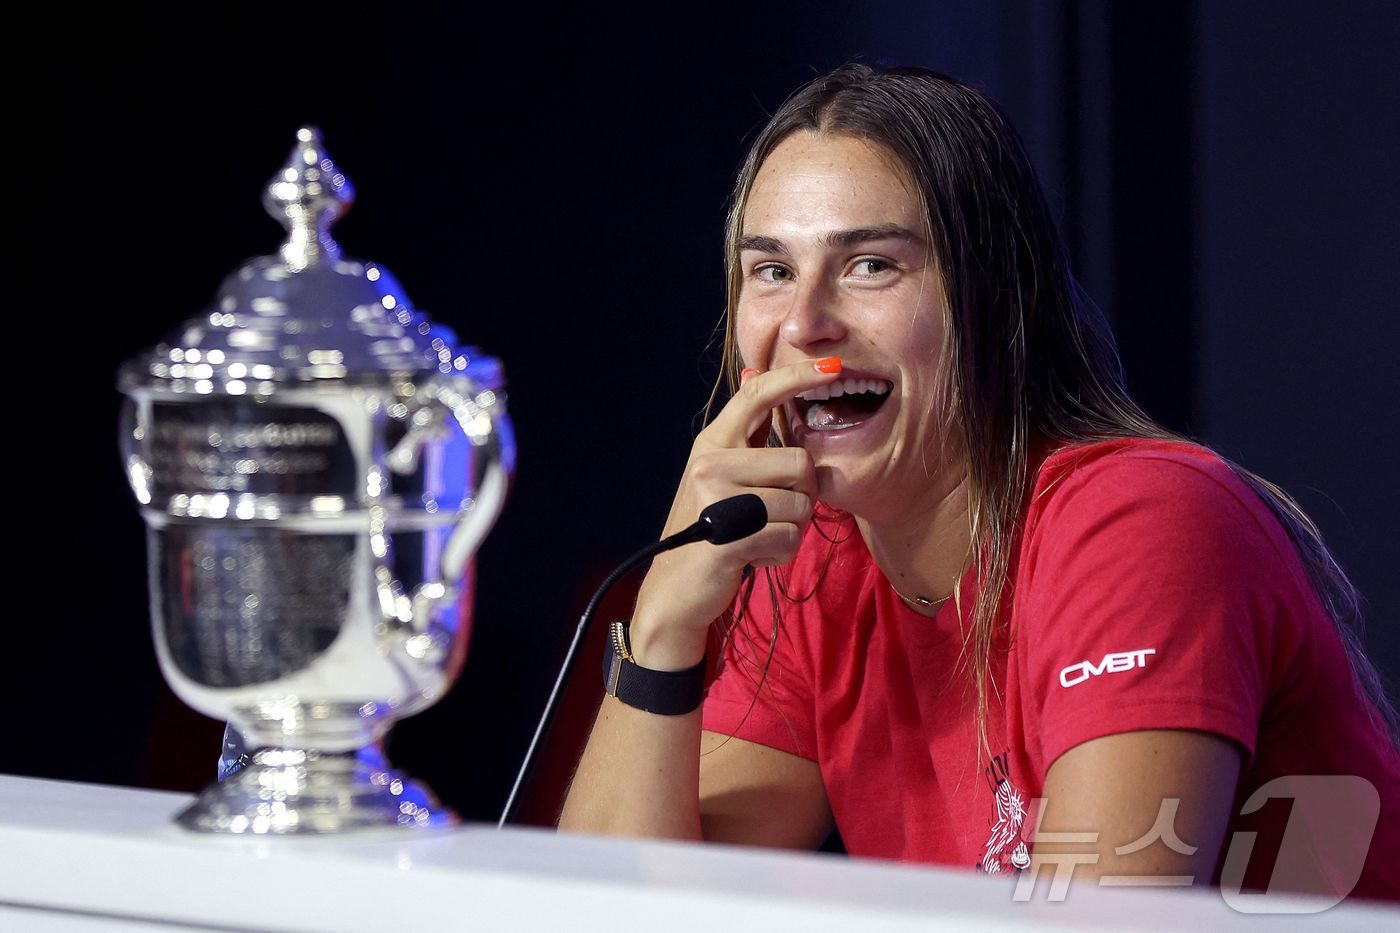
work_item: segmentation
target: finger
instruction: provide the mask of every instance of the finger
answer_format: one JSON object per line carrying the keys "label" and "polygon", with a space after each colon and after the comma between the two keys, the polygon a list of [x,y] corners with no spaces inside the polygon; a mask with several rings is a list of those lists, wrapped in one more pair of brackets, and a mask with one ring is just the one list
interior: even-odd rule
{"label": "finger", "polygon": [[[814,497],[806,492],[784,488],[770,488],[746,486],[734,486],[713,491],[703,496],[702,501],[711,505],[741,495],[755,495],[763,502],[765,524],[776,523],[807,523],[812,518]],[[704,510],[704,506],[694,506],[684,512],[682,525],[687,527],[700,517]],[[671,529],[674,523],[669,523],[665,533],[673,533]]]}
{"label": "finger", "polygon": [[690,467],[690,480],[699,489],[724,492],[731,495],[764,487],[799,491],[813,498],[817,491],[815,468],[811,455],[801,447],[753,449],[715,448],[696,454]]}
{"label": "finger", "polygon": [[[814,498],[804,492],[786,489],[741,487],[731,496],[746,495],[755,495],[763,502],[766,523],[795,523],[804,524],[812,518]],[[720,495],[712,501],[719,502],[732,497],[728,495]],[[697,517],[703,509],[696,512]]]}
{"label": "finger", "polygon": [[[777,429],[773,419],[770,419],[770,424],[755,431],[748,439],[747,446],[751,448],[760,448],[768,446],[767,442],[772,431]],[[760,371],[754,368],[744,368],[741,373],[740,381],[741,386],[754,376],[758,375]],[[774,409],[775,417],[778,409]]]}
{"label": "finger", "polygon": [[735,447],[748,446],[751,438],[762,429],[765,438],[772,410],[804,391],[835,381],[841,373],[841,358],[831,357],[819,360],[808,360],[749,377],[712,424],[710,430],[722,446]]}
{"label": "finger", "polygon": [[734,551],[745,564],[760,567],[776,566],[787,563],[795,557],[801,542],[805,526],[794,523],[773,523],[748,538],[723,546]]}
{"label": "finger", "polygon": [[786,523],[804,525],[810,520],[812,513],[813,499],[805,493],[787,489],[755,489],[750,491],[762,499],[766,510],[768,524],[781,524]]}
{"label": "finger", "polygon": [[771,411],[768,423],[764,424],[754,431],[747,439],[747,447],[754,449],[768,447],[768,439],[776,428],[775,419],[780,409],[776,408]]}

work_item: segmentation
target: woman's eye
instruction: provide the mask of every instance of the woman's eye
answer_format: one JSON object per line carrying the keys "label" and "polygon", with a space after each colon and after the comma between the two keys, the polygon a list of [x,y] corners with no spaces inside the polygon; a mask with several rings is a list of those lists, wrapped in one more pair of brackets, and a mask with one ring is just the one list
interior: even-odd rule
{"label": "woman's eye", "polygon": [[781,282],[790,280],[792,276],[791,270],[779,265],[762,265],[755,268],[751,274],[758,280],[766,282]]}
{"label": "woman's eye", "polygon": [[874,277],[891,270],[892,264],[885,260],[872,258],[858,260],[852,267],[853,274],[859,277]]}

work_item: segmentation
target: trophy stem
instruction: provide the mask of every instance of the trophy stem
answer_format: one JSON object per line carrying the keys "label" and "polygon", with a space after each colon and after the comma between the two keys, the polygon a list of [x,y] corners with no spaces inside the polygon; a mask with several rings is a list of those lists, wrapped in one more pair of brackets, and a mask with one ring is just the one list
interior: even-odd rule
{"label": "trophy stem", "polygon": [[443,828],[457,824],[456,815],[441,805],[426,787],[387,767],[378,750],[371,747],[360,752],[333,753],[286,747],[269,747],[254,752],[248,764],[222,782],[209,785],[176,820],[183,827],[200,832],[272,834],[315,834],[385,828]]}
{"label": "trophy stem", "polygon": [[381,743],[394,723],[387,709],[372,701],[359,704],[330,701],[307,703],[290,696],[235,707],[231,719],[236,722],[246,748],[276,747],[314,749],[324,752],[355,752]]}

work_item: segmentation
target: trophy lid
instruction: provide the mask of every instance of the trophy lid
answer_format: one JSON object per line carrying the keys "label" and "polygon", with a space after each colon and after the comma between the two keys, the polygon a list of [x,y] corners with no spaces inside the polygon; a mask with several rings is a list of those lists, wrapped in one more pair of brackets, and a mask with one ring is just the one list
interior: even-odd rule
{"label": "trophy lid", "polygon": [[119,379],[122,390],[143,386],[179,393],[270,394],[278,385],[338,382],[383,384],[389,376],[408,377],[437,373],[467,375],[481,388],[500,388],[500,363],[469,348],[458,348],[455,333],[415,310],[399,282],[384,266],[343,257],[329,229],[353,204],[354,188],[325,152],[318,129],[302,127],[286,164],[267,185],[262,198],[264,208],[286,228],[287,238],[276,255],[253,258],[225,278],[207,311],[185,322],[171,337],[123,365]]}

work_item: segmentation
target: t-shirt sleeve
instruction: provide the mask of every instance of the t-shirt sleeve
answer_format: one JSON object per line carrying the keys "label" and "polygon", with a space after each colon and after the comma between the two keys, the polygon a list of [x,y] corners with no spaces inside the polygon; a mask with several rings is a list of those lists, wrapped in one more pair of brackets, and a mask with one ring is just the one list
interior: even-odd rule
{"label": "t-shirt sleeve", "polygon": [[715,678],[703,703],[702,728],[815,760],[817,753],[811,659],[801,636],[804,606],[778,596],[776,621],[771,587],[773,571],[759,570],[745,610],[742,599],[736,609],[737,618],[727,635]]}
{"label": "t-shirt sleeve", "polygon": [[1028,744],[1042,777],[1066,750],[1094,738],[1136,730],[1183,729],[1208,731],[1239,744],[1246,767],[1253,755],[1265,699],[1283,593],[1296,592],[1295,572],[1280,549],[1282,529],[1248,488],[1219,460],[1200,462],[1170,454],[1130,453],[1105,457],[1077,469],[1050,490],[1022,558],[1029,565],[1016,598]]}

